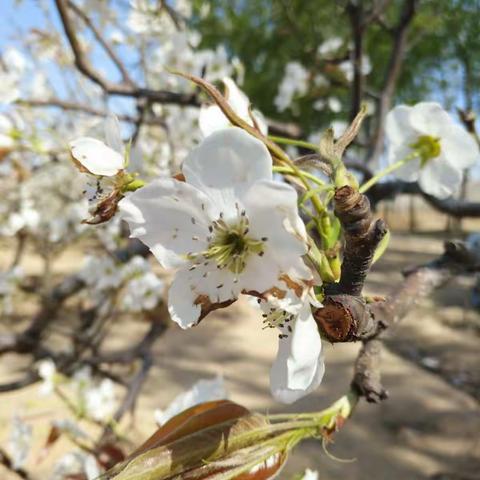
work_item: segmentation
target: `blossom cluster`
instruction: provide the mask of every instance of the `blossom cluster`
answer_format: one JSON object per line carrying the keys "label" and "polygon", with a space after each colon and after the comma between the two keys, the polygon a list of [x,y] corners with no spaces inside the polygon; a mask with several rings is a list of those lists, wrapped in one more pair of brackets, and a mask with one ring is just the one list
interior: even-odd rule
{"label": "blossom cluster", "polygon": [[107,254],[100,255],[91,255],[86,258],[83,268],[79,272],[80,277],[84,280],[87,286],[86,297],[95,304],[101,304],[112,294],[116,294],[121,291],[119,306],[122,311],[139,312],[153,310],[162,300],[164,293],[164,282],[152,269],[148,260],[140,256],[135,256],[126,263],[117,261]]}

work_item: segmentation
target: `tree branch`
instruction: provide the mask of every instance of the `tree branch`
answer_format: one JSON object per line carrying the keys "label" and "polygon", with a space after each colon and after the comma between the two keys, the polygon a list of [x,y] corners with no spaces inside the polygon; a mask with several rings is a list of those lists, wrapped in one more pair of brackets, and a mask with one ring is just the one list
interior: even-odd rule
{"label": "tree branch", "polygon": [[124,65],[120,60],[112,48],[104,38],[94,24],[86,14],[71,0],[67,0],[68,5],[83,21],[91,31],[96,39],[103,48],[109,57],[115,65],[121,74],[124,82],[129,85],[134,86],[135,85]]}
{"label": "tree branch", "polygon": [[[85,113],[90,115],[104,118],[108,116],[109,112],[85,104],[74,102],[66,101],[56,98],[46,100],[28,99],[17,100],[16,104],[23,106],[38,108],[58,108],[67,111],[72,111]],[[165,128],[165,123],[163,119],[155,117],[151,118],[147,117],[147,118],[142,119],[142,123],[148,125],[157,125]],[[139,118],[126,114],[115,114],[119,120],[135,124],[139,121]]]}
{"label": "tree branch", "polygon": [[353,387],[369,401],[380,401],[387,395],[380,382],[379,361],[379,342],[384,331],[401,320],[418,301],[444,285],[457,274],[480,271],[480,252],[472,250],[461,242],[446,242],[444,254],[430,263],[405,272],[405,279],[385,300],[369,302],[360,296],[375,248],[385,232],[385,224],[381,221],[373,221],[368,201],[364,195],[360,194],[351,187],[342,187],[335,192],[335,212],[341,223],[345,233],[345,244],[340,283],[325,285],[325,297],[322,308],[315,309],[313,314],[322,336],[332,342],[348,342],[362,340],[364,344],[357,360],[353,382]]}
{"label": "tree branch", "polygon": [[92,81],[101,87],[105,93],[113,95],[126,96],[136,98],[148,98],[151,102],[164,103],[171,103],[181,105],[198,105],[198,101],[196,93],[188,94],[181,94],[167,91],[157,90],[130,85],[125,82],[120,83],[112,82],[103,76],[92,64],[83,50],[76,33],[74,25],[69,13],[69,0],[55,0],[55,2],[64,30],[66,36],[73,53],[75,61],[75,65],[79,71]]}
{"label": "tree branch", "polygon": [[362,72],[363,50],[363,39],[365,28],[364,14],[362,2],[356,2],[350,1],[347,6],[347,12],[349,16],[353,41],[353,56],[352,60],[354,76],[353,75],[352,94],[350,116],[351,121],[354,119],[360,110],[363,94],[364,78]]}
{"label": "tree branch", "polygon": [[392,100],[397,81],[400,73],[404,58],[406,49],[408,28],[414,17],[416,10],[418,0],[405,0],[402,13],[399,21],[392,33],[394,37],[393,45],[391,51],[380,97],[377,118],[377,125],[372,140],[372,145],[367,158],[369,162],[374,163],[377,161],[383,149],[384,135],[384,127],[386,116],[391,107]]}

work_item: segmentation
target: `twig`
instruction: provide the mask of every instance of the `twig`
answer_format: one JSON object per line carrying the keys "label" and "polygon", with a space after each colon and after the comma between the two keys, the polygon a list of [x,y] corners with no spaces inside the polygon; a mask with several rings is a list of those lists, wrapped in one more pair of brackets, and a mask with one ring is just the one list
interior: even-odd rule
{"label": "twig", "polygon": [[354,119],[360,110],[363,93],[363,88],[364,80],[362,72],[363,50],[363,40],[365,28],[369,25],[365,22],[362,2],[357,2],[349,1],[347,8],[347,12],[349,16],[353,40],[353,55],[352,59],[353,69],[352,100],[351,101],[350,120]]}
{"label": "twig", "polygon": [[480,256],[478,252],[470,249],[462,242],[450,242],[445,244],[445,251],[443,255],[429,263],[406,272],[404,281],[385,300],[369,303],[360,296],[374,250],[385,231],[385,226],[382,221],[373,221],[368,202],[365,197],[350,187],[342,187],[335,194],[335,211],[342,224],[345,234],[345,244],[341,278],[338,284],[326,285],[325,292],[324,307],[314,310],[314,315],[323,337],[332,342],[348,342],[362,340],[364,344],[357,360],[353,387],[369,401],[378,401],[387,397],[380,381],[379,360],[380,347],[378,343],[384,331],[401,320],[420,299],[429,295],[436,289],[441,287],[458,274],[480,271]]}
{"label": "twig", "polygon": [[25,480],[30,480],[31,478],[27,471],[22,468],[17,468],[13,466],[13,463],[9,455],[0,447],[0,465],[3,465],[5,468],[14,473],[19,477]]}
{"label": "twig", "polygon": [[66,0],[68,1],[68,5],[84,22],[91,31],[97,40],[120,72],[125,83],[133,86],[135,85],[124,65],[120,60],[112,48],[105,39],[88,16],[71,0]]}
{"label": "twig", "polygon": [[131,85],[125,82],[113,82],[103,76],[92,64],[83,50],[69,12],[69,0],[55,0],[55,2],[64,30],[66,36],[73,53],[75,61],[75,65],[80,72],[92,81],[101,87],[104,92],[111,95],[129,96],[135,98],[148,98],[151,102],[164,103],[171,103],[181,105],[197,105],[198,101],[196,93],[192,94],[181,94],[167,91],[150,89]]}
{"label": "twig", "polygon": [[360,351],[356,360],[355,365],[354,376],[352,382],[352,387],[359,395],[364,397],[369,403],[378,403],[388,397],[388,393],[383,387],[381,381],[380,368],[381,358],[380,360],[382,344],[379,340],[371,340],[365,342]]}
{"label": "twig", "polygon": [[370,163],[375,164],[383,149],[385,117],[390,109],[394,92],[404,59],[407,43],[407,35],[408,29],[415,15],[418,0],[405,0],[400,18],[397,26],[393,29],[392,34],[394,39],[391,51],[380,97],[378,109],[376,129],[372,139],[372,145],[367,158]]}

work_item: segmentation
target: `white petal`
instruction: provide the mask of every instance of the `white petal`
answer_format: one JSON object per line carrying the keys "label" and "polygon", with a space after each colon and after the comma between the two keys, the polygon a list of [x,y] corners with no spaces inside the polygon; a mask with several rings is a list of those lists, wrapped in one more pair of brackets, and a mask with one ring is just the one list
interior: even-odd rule
{"label": "white petal", "polygon": [[241,289],[248,292],[253,291],[260,293],[264,292],[279,284],[279,276],[281,275],[282,271],[279,265],[281,263],[273,251],[267,248],[263,256],[253,255],[247,259],[245,270],[239,275],[239,282]]}
{"label": "white petal", "polygon": [[201,144],[191,152],[185,161],[182,169],[188,183],[193,185],[208,194],[214,189],[232,189],[236,192],[244,191],[257,180],[272,178],[272,159],[265,145],[259,140],[237,127],[232,127],[215,132],[203,140]]}
{"label": "white petal", "polygon": [[441,134],[441,147],[443,155],[448,159],[450,163],[460,169],[467,169],[479,162],[480,158],[479,149],[477,144],[472,135],[458,125],[452,124]]}
{"label": "white petal", "polygon": [[104,129],[106,144],[115,151],[121,153],[124,151],[123,141],[122,141],[120,125],[117,117],[112,114],[107,117],[104,124]]}
{"label": "white petal", "polygon": [[238,296],[239,291],[237,285],[233,283],[234,279],[233,275],[224,269],[217,269],[215,264],[212,261],[208,266],[200,265],[195,269],[191,270],[190,264],[185,266],[177,272],[170,288],[168,296],[168,307],[171,318],[183,329],[189,328],[197,324],[201,313],[201,307],[200,303],[203,299],[207,299],[212,304],[218,303],[230,300],[235,300]]}
{"label": "white petal", "polygon": [[405,105],[401,105],[396,107],[387,114],[385,128],[387,139],[391,144],[396,145],[410,143],[417,136],[417,132],[411,127],[410,116],[413,108]]}
{"label": "white petal", "polygon": [[240,90],[236,84],[231,78],[226,77],[222,80],[226,88],[226,97],[229,104],[237,115],[252,125],[252,122],[249,116],[249,110],[250,102],[248,98],[245,93]]}
{"label": "white petal", "polygon": [[181,328],[186,329],[192,327],[197,323],[201,313],[201,306],[195,303],[197,296],[195,292],[191,290],[189,283],[188,274],[188,270],[180,270],[177,273],[172,283],[168,293],[168,307],[169,313],[173,321],[177,323]]}
{"label": "white petal", "polygon": [[171,179],[159,179],[130,194],[118,203],[124,218],[129,224],[132,237],[138,238],[147,245],[155,256],[164,267],[170,268],[183,263],[178,255],[203,251],[207,246],[208,227],[211,221],[212,207],[208,198],[196,188],[186,183]]}
{"label": "white petal", "polygon": [[168,406],[165,410],[155,410],[155,419],[159,425],[165,424],[169,419],[191,407],[209,401],[225,399],[228,397],[223,377],[220,375],[212,379],[203,379],[199,380],[188,390],[178,395]]}
{"label": "white petal", "polygon": [[247,216],[250,222],[250,230],[252,237],[260,238],[267,237],[265,249],[272,251],[280,270],[293,278],[309,280],[312,276],[310,271],[301,258],[307,251],[305,226],[298,213],[297,202],[297,193],[292,187],[286,184],[272,181],[259,181],[248,190],[242,200],[247,212]]}
{"label": "white petal", "polygon": [[96,139],[88,137],[82,137],[70,143],[71,154],[77,161],[91,173],[95,175],[106,176],[111,176],[115,175],[124,168],[124,159],[122,155],[109,147],[102,142]]}
{"label": "white petal", "polygon": [[421,171],[419,179],[419,187],[425,192],[440,199],[447,198],[457,191],[460,186],[462,179],[462,171],[454,166],[451,165],[443,156],[430,160]]}
{"label": "white petal", "polygon": [[202,133],[204,137],[210,136],[213,132],[227,128],[231,125],[227,118],[223,113],[220,108],[216,105],[210,105],[208,106],[202,106],[200,110],[199,117],[199,126]]}
{"label": "white petal", "polygon": [[434,136],[441,136],[441,132],[447,127],[454,123],[448,113],[437,103],[433,102],[421,102],[412,107],[410,115],[410,120],[411,124],[419,133]]}
{"label": "white petal", "polygon": [[[393,172],[394,176],[402,180],[409,182],[413,182],[418,180],[420,173],[420,158],[414,158],[398,169]],[[388,162],[390,165],[404,159],[413,152],[408,143],[395,146],[391,145],[388,152]]]}
{"label": "white petal", "polygon": [[275,399],[284,403],[292,403],[316,389],[321,383],[325,371],[321,341],[317,326],[311,312],[310,305],[306,303],[299,314],[293,326],[293,332],[288,334],[287,338],[280,339],[277,356],[270,373],[270,383],[272,393]]}
{"label": "white petal", "polygon": [[15,143],[12,137],[4,134],[0,133],[0,149],[11,149],[13,146],[14,148]]}
{"label": "white petal", "polygon": [[257,110],[253,110],[252,112],[256,125],[262,134],[266,136],[268,133],[268,124],[265,117],[261,112]]}

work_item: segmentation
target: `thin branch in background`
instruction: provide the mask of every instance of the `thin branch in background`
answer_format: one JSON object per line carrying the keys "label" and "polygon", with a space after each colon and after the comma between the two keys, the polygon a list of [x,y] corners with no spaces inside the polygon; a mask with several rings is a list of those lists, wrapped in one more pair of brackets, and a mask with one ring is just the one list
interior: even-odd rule
{"label": "thin branch in background", "polygon": [[115,65],[118,69],[122,76],[124,82],[132,86],[136,85],[135,84],[128,72],[124,64],[120,60],[112,48],[102,35],[88,16],[84,13],[82,9],[75,4],[72,0],[68,0],[68,5],[83,21],[91,31],[98,42],[103,48],[111,60]]}
{"label": "thin branch in background", "polygon": [[105,94],[125,96],[135,98],[146,98],[155,103],[169,103],[181,105],[198,105],[197,94],[181,94],[167,91],[150,89],[129,84],[125,82],[113,82],[103,76],[93,65],[84,51],[78,38],[76,30],[69,11],[69,0],[54,0],[60,17],[66,37],[74,55],[75,65],[79,71],[93,82],[102,88]]}
{"label": "thin branch in background", "polygon": [[407,46],[407,37],[408,29],[415,15],[419,0],[405,0],[399,21],[392,31],[393,43],[378,104],[378,111],[376,121],[376,127],[372,139],[371,147],[368,152],[367,161],[375,165],[383,149],[385,131],[384,128],[386,116],[391,107],[392,102],[395,89],[404,59]]}
{"label": "thin branch in background", "polygon": [[353,54],[352,58],[353,72],[353,80],[351,97],[350,121],[354,119],[360,110],[363,95],[364,79],[362,71],[364,35],[365,29],[368,26],[365,22],[362,2],[358,2],[350,1],[347,6],[347,12],[349,16],[353,41]]}
{"label": "thin branch in background", "polygon": [[0,465],[2,465],[9,471],[15,474],[20,478],[26,480],[30,480],[31,478],[27,471],[22,468],[18,468],[14,467],[13,463],[10,457],[4,449],[0,447]]}

